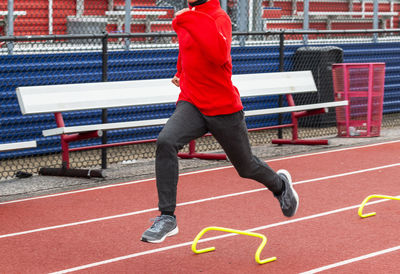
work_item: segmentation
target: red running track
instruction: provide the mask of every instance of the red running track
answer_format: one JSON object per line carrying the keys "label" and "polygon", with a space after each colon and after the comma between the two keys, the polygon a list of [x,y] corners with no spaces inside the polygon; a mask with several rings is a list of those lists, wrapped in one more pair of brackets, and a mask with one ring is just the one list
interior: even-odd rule
{"label": "red running track", "polygon": [[[143,243],[139,240],[142,233],[150,224],[149,219],[157,215],[157,199],[154,179],[123,183],[109,186],[9,202],[0,203],[0,264],[2,273],[46,273],[58,271],[66,273],[76,271],[86,273],[190,273],[196,272],[217,273],[293,273],[325,271],[329,273],[392,273],[400,271],[400,202],[391,200],[372,200],[365,208],[364,212],[377,211],[377,216],[361,219],[356,212],[364,198],[372,194],[400,196],[400,183],[397,178],[400,171],[400,142],[391,142],[360,147],[294,156],[267,161],[273,169],[285,168],[291,172],[296,189],[300,197],[300,206],[295,218],[285,218],[280,211],[278,202],[271,193],[256,182],[240,178],[231,166],[182,174],[178,186],[178,206],[177,213],[180,233],[160,244]],[[199,243],[198,248],[216,246],[216,251],[198,255],[193,254],[190,247],[194,238],[200,230],[208,226],[219,226],[262,233],[269,239],[260,259],[276,256],[277,261],[259,266],[254,259],[255,252],[260,243],[260,238],[211,231],[204,235],[205,242]]]}

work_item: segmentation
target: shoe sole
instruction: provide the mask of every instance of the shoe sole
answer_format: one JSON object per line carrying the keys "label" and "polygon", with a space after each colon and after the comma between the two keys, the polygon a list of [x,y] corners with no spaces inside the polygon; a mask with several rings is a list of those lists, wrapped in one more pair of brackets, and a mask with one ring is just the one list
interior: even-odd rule
{"label": "shoe sole", "polygon": [[149,240],[145,238],[143,238],[142,236],[141,241],[145,242],[154,243],[159,243],[163,242],[166,238],[166,237],[173,236],[177,234],[178,234],[179,231],[178,226],[171,231],[165,235],[165,236],[158,240]]}
{"label": "shoe sole", "polygon": [[285,175],[288,179],[290,187],[291,188],[297,203],[294,213],[290,216],[286,216],[288,217],[291,217],[295,215],[297,211],[299,204],[299,197],[297,193],[293,187],[292,180],[292,178],[290,174],[287,170],[282,169],[277,171],[277,174],[281,173]]}

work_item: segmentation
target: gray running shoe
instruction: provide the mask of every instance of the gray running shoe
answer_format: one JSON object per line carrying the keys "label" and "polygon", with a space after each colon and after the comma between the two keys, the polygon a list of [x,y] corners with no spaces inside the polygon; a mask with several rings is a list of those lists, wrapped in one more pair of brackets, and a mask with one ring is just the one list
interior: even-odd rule
{"label": "gray running shoe", "polygon": [[280,196],[275,196],[279,201],[283,213],[286,217],[290,217],[294,216],[298,208],[299,202],[299,198],[297,193],[294,189],[292,185],[292,179],[290,173],[286,170],[282,169],[277,171],[277,173],[282,179],[285,185],[284,190]]}
{"label": "gray running shoe", "polygon": [[167,236],[172,236],[177,234],[179,230],[178,229],[176,220],[177,219],[172,216],[166,215],[162,215],[155,218],[154,221],[153,225],[142,234],[141,240],[145,242],[156,243],[160,243],[164,241]]}

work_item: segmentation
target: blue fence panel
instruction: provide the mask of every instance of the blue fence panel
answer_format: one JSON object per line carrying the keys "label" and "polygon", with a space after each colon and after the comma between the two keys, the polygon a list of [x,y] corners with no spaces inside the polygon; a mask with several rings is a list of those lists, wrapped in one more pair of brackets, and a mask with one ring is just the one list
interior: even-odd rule
{"label": "blue fence panel", "polygon": [[[48,54],[14,55],[0,56],[0,96],[2,103],[0,110],[0,143],[37,139],[38,148],[23,151],[4,153],[0,157],[5,157],[49,153],[60,151],[60,137],[42,137],[42,130],[56,126],[53,114],[21,115],[15,94],[16,87],[25,86],[94,82],[99,82],[102,78],[102,62],[101,53],[67,53],[63,54]],[[147,79],[170,78],[175,74],[178,49],[165,49],[163,50],[144,50],[117,52],[110,52],[108,63],[108,81],[116,81]],[[344,53],[344,63],[354,63],[386,62],[386,71],[384,113],[400,112],[400,43],[380,43],[378,44],[343,44],[329,45],[341,47]],[[255,46],[253,47],[232,47],[233,73],[237,74],[271,72],[279,71],[279,46]],[[136,120],[152,118],[168,117],[174,109],[174,104],[160,106],[117,108],[109,110],[109,122],[116,122],[127,118]],[[108,132],[109,143],[156,138],[162,127],[153,127],[144,129],[132,129],[113,131]],[[66,113],[65,118],[67,125],[76,125],[101,122],[101,110],[91,110],[78,112]],[[243,101],[246,110],[251,109],[256,109],[265,104],[272,107],[277,106],[278,96],[260,98],[250,98]],[[247,119],[249,128],[273,125],[277,123],[277,117],[270,115],[267,120],[256,118]],[[285,47],[284,71],[292,70],[294,53],[299,46]],[[73,143],[71,147],[101,143],[99,139]],[[289,115],[284,115],[284,119],[289,119]]]}

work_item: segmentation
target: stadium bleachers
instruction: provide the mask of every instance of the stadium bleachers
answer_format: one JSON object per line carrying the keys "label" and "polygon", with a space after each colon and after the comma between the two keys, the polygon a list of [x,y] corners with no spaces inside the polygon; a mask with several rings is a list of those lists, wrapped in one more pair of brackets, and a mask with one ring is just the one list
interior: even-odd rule
{"label": "stadium bleachers", "polygon": [[[132,6],[132,12],[137,12],[137,15],[132,15],[131,30],[132,33],[142,32],[165,32],[172,31],[172,20],[174,12],[174,7],[164,7],[158,6],[154,7],[148,6]],[[110,32],[115,32],[122,31],[122,28],[124,28],[125,12],[123,7],[118,6],[117,10],[110,12],[106,11],[106,14],[110,20],[109,24],[107,26],[107,30]],[[116,17],[109,14],[111,13],[115,13],[117,12],[123,15]],[[119,19],[119,23],[115,24],[115,19]],[[152,13],[161,13],[158,15],[152,15]]]}
{"label": "stadium bleachers", "polygon": [[[14,34],[19,36],[26,35],[47,35],[51,30],[52,34],[67,34],[67,17],[76,15],[77,11],[76,4],[76,0],[53,0],[53,18],[52,31],[49,26],[49,0],[38,0],[34,1],[26,0],[15,0],[14,10],[26,11],[27,15],[18,17],[15,22],[14,29]],[[347,17],[345,13],[356,12],[367,12],[371,13],[373,10],[373,2],[356,0],[352,1],[338,0],[311,0],[309,3],[309,11],[313,13],[339,12],[343,14],[342,16],[332,17],[328,19],[315,16],[310,17],[310,29],[359,29],[372,28],[372,16],[348,15]],[[263,10],[262,15],[265,29],[302,29],[304,2],[303,0],[264,0],[262,6]],[[155,0],[132,0],[132,6],[134,9],[147,8],[158,10],[166,10],[168,14],[158,17],[151,25],[150,31],[155,32],[163,32],[172,30],[171,23],[174,12],[173,8],[158,7]],[[84,5],[83,16],[105,16],[105,12],[110,9],[115,10],[124,10],[125,0],[113,0],[110,8],[108,0],[85,0]],[[379,13],[400,12],[400,2],[387,0],[379,1]],[[381,22],[380,27],[393,28],[399,28],[399,16],[395,16],[381,17]],[[145,32],[146,29],[142,20],[144,16],[134,16],[137,22],[132,23],[131,32]],[[7,10],[7,0],[0,0],[0,10]],[[108,32],[116,32],[116,25],[110,25],[106,27]],[[3,27],[0,27],[0,31],[4,32]]]}
{"label": "stadium bleachers", "polygon": [[[331,29],[335,30],[342,29],[369,29],[373,28],[373,19],[371,14],[373,11],[373,1],[349,1],[337,0],[315,1],[311,0],[309,3],[309,12],[315,15],[309,17],[309,28],[318,30]],[[274,29],[303,29],[303,21],[304,1],[282,0],[275,0],[273,1],[263,1],[264,10],[263,15],[264,27],[269,30]],[[379,6],[380,28],[399,28],[399,19],[400,3],[386,0],[379,1]],[[325,16],[330,12],[331,16]],[[326,14],[319,16],[318,13]],[[393,15],[385,16],[390,13]]]}
{"label": "stadium bleachers", "polygon": [[[26,15],[18,17],[14,24],[14,35],[20,36],[29,35],[67,34],[67,17],[77,15],[76,0],[53,0],[53,4],[52,8],[53,16],[52,33],[50,33],[49,22],[49,0],[37,0],[33,1],[27,0],[16,0],[14,6],[14,11],[26,11]],[[146,9],[151,8],[155,10],[164,10],[168,13],[156,19],[162,23],[158,24],[156,22],[152,23],[152,31],[171,31],[171,24],[174,12],[174,9],[170,7],[157,7],[154,0],[132,0],[132,7],[136,9]],[[109,8],[107,0],[85,0],[84,5],[83,17],[88,16],[105,16],[105,13]],[[132,24],[131,32],[145,32],[144,23],[139,21]],[[112,10],[118,10],[124,9],[125,0],[114,0]],[[0,0],[0,10],[7,11],[7,0]],[[116,26],[110,26],[106,27],[109,32],[116,32]],[[143,19],[143,16],[135,16],[134,19]],[[0,32],[4,34],[4,27],[0,27]]]}

